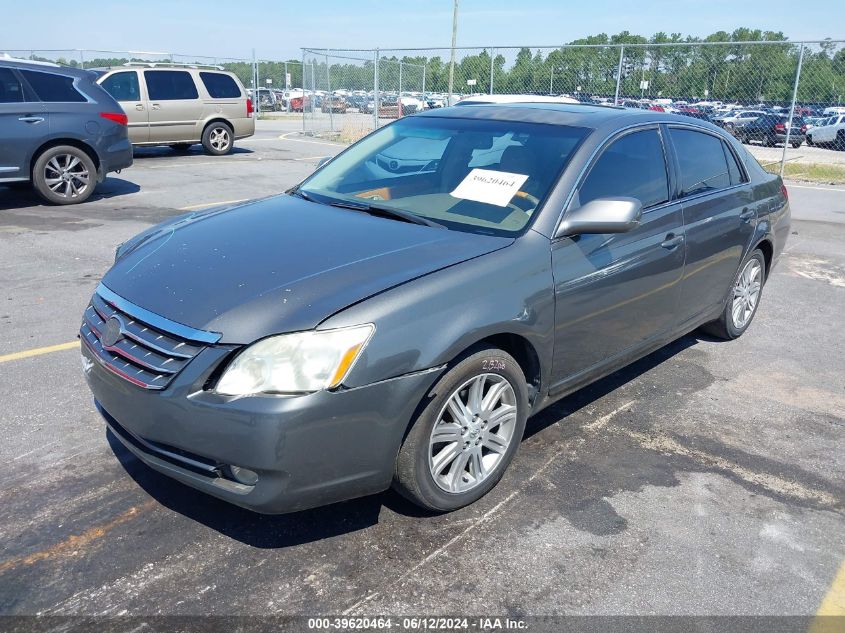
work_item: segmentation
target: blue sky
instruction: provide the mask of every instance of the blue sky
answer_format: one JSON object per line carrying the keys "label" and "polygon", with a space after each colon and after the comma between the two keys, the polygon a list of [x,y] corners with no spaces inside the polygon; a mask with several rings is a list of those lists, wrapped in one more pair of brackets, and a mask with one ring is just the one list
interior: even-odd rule
{"label": "blue sky", "polygon": [[[299,58],[301,46],[349,48],[446,46],[450,44],[452,0],[256,0],[241,2],[210,0],[145,0],[141,3],[115,0],[86,0],[82,17],[69,25],[66,18],[46,20],[46,15],[62,16],[45,10],[56,0],[42,0],[39,10],[29,3],[1,0],[4,26],[0,35],[0,49],[88,49],[156,51],[239,57],[250,56],[254,47],[261,58]],[[646,36],[661,31],[703,36],[721,29],[729,32],[739,26],[784,32],[791,39],[845,38],[845,1],[825,3],[821,13],[802,9],[794,1],[770,0],[580,0],[460,0],[458,45],[557,45],[592,33],[628,31]]]}

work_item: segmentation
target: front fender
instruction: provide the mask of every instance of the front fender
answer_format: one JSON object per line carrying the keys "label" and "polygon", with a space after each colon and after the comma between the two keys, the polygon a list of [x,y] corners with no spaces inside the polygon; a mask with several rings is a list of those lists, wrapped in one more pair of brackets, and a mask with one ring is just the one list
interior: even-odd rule
{"label": "front fender", "polygon": [[536,350],[540,365],[541,394],[546,386],[553,355],[554,303],[549,239],[530,230],[508,247],[444,269],[389,290],[339,312],[322,323],[319,328],[340,327],[369,322],[376,324],[376,333],[343,384],[355,387],[446,364],[477,342],[496,334],[514,334],[524,337]]}

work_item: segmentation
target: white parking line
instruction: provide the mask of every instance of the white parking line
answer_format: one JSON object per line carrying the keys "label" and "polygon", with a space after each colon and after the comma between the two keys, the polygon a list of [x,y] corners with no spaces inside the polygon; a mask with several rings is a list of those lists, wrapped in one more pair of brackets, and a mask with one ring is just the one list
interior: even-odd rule
{"label": "white parking line", "polygon": [[295,134],[299,134],[299,132],[291,132],[289,133],[283,134],[278,137],[281,140],[293,142],[312,144],[325,145],[336,147],[346,147],[346,144],[328,142],[324,141],[317,141],[293,138],[289,138],[290,135]]}
{"label": "white parking line", "polygon": [[792,188],[807,189],[824,191],[845,193],[845,189],[840,189],[829,187],[812,186],[804,185],[800,185],[787,183],[787,188]]}

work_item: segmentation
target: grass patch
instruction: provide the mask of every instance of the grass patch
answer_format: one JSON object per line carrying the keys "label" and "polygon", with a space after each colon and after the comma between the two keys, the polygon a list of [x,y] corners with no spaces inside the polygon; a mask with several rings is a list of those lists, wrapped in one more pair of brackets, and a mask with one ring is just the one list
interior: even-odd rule
{"label": "grass patch", "polygon": [[[785,164],[784,177],[785,179],[806,181],[810,182],[832,184],[845,184],[845,165],[835,164],[807,163],[788,163]],[[764,165],[764,168],[771,173],[780,174],[780,162],[771,164]]]}

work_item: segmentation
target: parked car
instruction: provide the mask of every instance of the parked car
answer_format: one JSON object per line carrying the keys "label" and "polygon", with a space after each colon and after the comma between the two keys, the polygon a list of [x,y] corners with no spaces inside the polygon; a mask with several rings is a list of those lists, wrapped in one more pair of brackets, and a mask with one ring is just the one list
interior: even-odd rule
{"label": "parked car", "polygon": [[368,99],[365,95],[359,95],[353,94],[346,97],[346,100],[349,107],[357,109],[360,112],[365,112]]}
{"label": "parked car", "polygon": [[311,107],[312,99],[311,95],[302,90],[291,90],[286,93],[286,97],[291,111],[296,112],[310,111]]}
{"label": "parked car", "polygon": [[[132,63],[108,71],[97,79],[98,83],[118,101],[128,117],[130,141],[137,146],[168,145],[181,152],[200,142],[207,153],[214,155],[228,154],[233,149],[235,141],[254,135],[253,102],[248,96],[236,75],[217,66],[204,66],[164,63]],[[267,89],[259,89],[259,99],[275,99],[273,92]]]}
{"label": "parked car", "polygon": [[[789,124],[789,115],[770,114],[759,117],[752,122],[736,130],[735,135],[743,143],[749,143],[753,141],[759,141],[763,146],[768,146],[786,143],[787,131]],[[789,143],[794,148],[800,147],[805,139],[806,128],[802,118],[795,116],[792,120],[789,136]]]}
{"label": "parked car", "polygon": [[73,204],[86,201],[108,173],[128,168],[133,162],[132,147],[128,139],[127,117],[117,102],[94,82],[94,77],[86,71],[3,57],[0,61],[0,185],[14,183],[29,183],[45,201],[55,204]]}
{"label": "parked car", "polygon": [[712,119],[714,123],[729,130],[735,128],[742,127],[752,122],[758,118],[765,115],[766,112],[759,110],[736,110],[722,116]]}
{"label": "parked car", "polygon": [[[419,505],[442,512],[479,500],[499,481],[517,451],[528,418],[562,397],[703,325],[712,335],[731,340],[746,332],[759,306],[764,284],[791,230],[787,193],[779,176],[768,174],[734,138],[714,125],[679,116],[594,106],[534,103],[440,108],[384,126],[331,160],[286,194],[232,207],[176,217],[123,243],[85,312],[80,332],[85,376],[110,432],[145,464],[196,489],[260,512],[286,512],[394,488]],[[435,172],[372,177],[365,165],[389,149],[410,162],[437,147],[440,152]],[[482,170],[471,166],[471,158],[506,138],[514,142]]]}
{"label": "parked car", "polygon": [[347,113],[348,103],[345,97],[338,95],[327,95],[322,100],[320,108],[323,113],[333,112],[334,113]]}
{"label": "parked car", "polygon": [[836,149],[845,150],[845,114],[838,114],[825,119],[818,125],[809,130],[807,134],[807,141],[808,145],[832,146]]}

